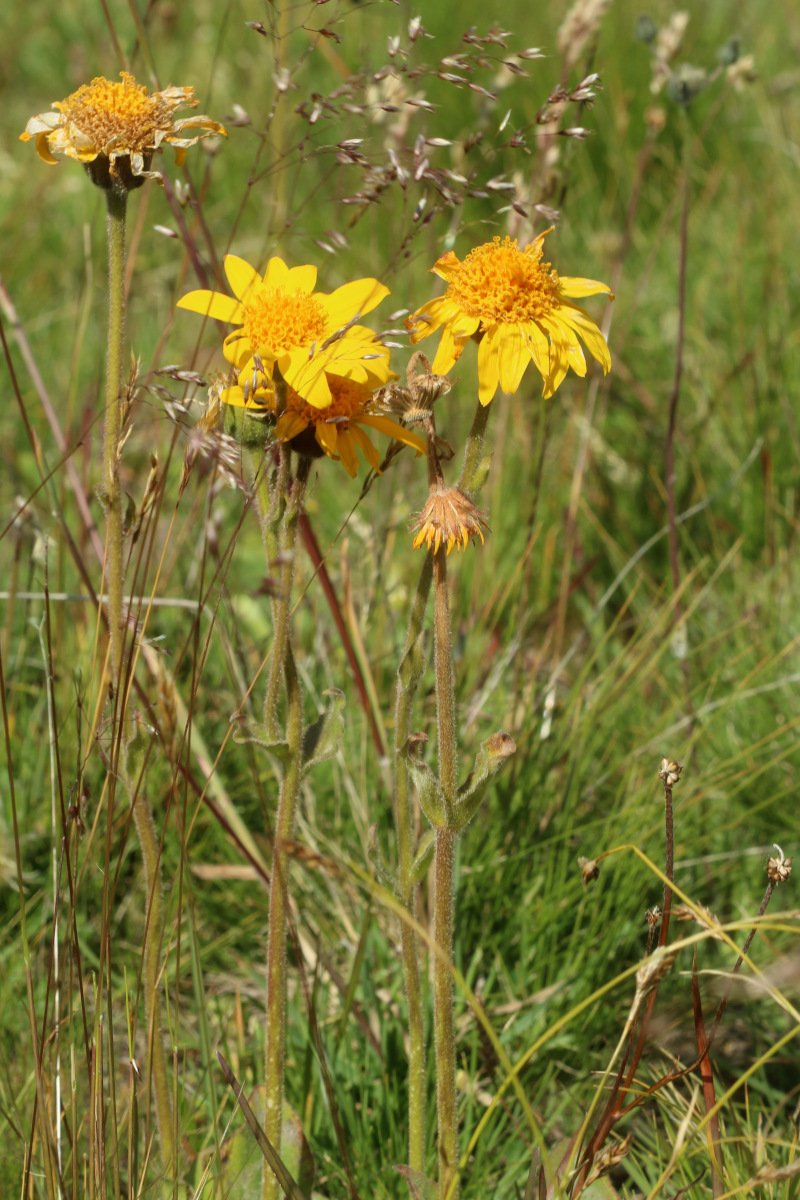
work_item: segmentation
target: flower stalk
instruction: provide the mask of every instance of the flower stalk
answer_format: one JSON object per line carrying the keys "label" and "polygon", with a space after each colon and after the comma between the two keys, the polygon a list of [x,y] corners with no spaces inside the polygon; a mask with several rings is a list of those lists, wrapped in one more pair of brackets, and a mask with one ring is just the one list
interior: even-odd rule
{"label": "flower stalk", "polygon": [[[106,552],[109,604],[108,613],[111,653],[111,674],[115,692],[121,688],[123,646],[122,599],[123,587],[123,534],[119,472],[120,443],[122,434],[122,370],[125,317],[124,281],[125,277],[127,192],[121,188],[112,188],[106,191],[109,268],[108,301],[108,327],[103,464],[103,485],[107,535]],[[122,698],[118,696],[118,710],[121,714]]]}
{"label": "flower stalk", "polygon": [[[278,539],[280,565],[278,590],[273,605],[273,644],[264,714],[267,739],[282,742],[279,798],[274,827],[268,918],[265,1076],[265,1134],[279,1154],[282,1132],[286,1042],[288,890],[286,846],[293,836],[303,763],[303,735],[302,696],[291,643],[291,609],[297,529],[312,461],[304,456],[299,458],[296,475],[292,479],[289,467],[291,456],[287,448],[281,448],[281,458],[273,485],[285,494],[285,506]],[[282,1192],[279,1180],[265,1164],[261,1200],[280,1200]],[[282,504],[283,496],[273,491],[271,510],[263,524],[268,551],[271,543],[270,520]],[[279,730],[279,693],[281,683],[285,692],[286,716],[283,737]]]}
{"label": "flower stalk", "polygon": [[[394,789],[393,804],[397,847],[399,896],[411,918],[416,915],[417,888],[412,873],[414,858],[414,809],[409,769],[404,750],[411,732],[410,713],[422,665],[422,639],[425,613],[432,580],[432,556],[426,554],[411,609],[405,647],[397,675],[394,734]],[[402,921],[400,931],[403,968],[407,1005],[409,1047],[408,1076],[408,1162],[412,1171],[424,1174],[426,1135],[426,1060],[419,938],[409,922]]]}

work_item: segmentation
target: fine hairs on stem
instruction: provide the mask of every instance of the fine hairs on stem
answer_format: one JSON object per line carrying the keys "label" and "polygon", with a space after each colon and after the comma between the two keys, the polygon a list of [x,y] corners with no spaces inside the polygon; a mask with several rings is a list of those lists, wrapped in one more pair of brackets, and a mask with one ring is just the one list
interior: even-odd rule
{"label": "fine hairs on stem", "polygon": [[159,980],[163,927],[160,856],[155,824],[144,790],[129,785],[125,706],[126,694],[123,677],[124,634],[123,615],[124,547],[119,469],[122,435],[122,370],[125,328],[125,288],[127,189],[113,185],[106,190],[109,269],[107,366],[106,371],[106,407],[104,436],[103,489],[107,536],[108,611],[113,702],[111,777],[122,781],[128,797],[144,866],[148,914],[143,951],[143,977],[149,1049],[148,1077],[152,1077],[161,1158],[168,1178],[176,1180],[178,1165],[168,1068],[164,1051]]}
{"label": "fine hairs on stem", "polygon": [[[272,478],[272,492],[257,488],[265,544],[269,557],[280,557],[278,589],[273,602],[273,639],[264,710],[264,732],[267,742],[284,742],[279,771],[279,796],[273,831],[273,850],[270,880],[268,921],[265,1074],[265,1133],[274,1148],[280,1152],[283,1118],[286,1036],[287,952],[288,894],[286,845],[293,835],[303,762],[302,757],[303,729],[302,696],[291,643],[291,611],[297,529],[312,461],[304,456],[299,457],[296,476],[291,475],[291,453],[287,447],[279,447],[279,465]],[[265,1163],[262,1180],[262,1200],[279,1200],[283,1190],[277,1177]],[[279,693],[283,689],[285,701],[285,730],[280,732]]]}

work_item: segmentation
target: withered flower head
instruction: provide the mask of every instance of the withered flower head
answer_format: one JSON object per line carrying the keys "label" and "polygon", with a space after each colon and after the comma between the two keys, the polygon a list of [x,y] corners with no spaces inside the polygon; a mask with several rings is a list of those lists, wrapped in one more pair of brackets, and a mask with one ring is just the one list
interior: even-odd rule
{"label": "withered flower head", "polygon": [[664,757],[661,761],[660,769],[658,773],[660,778],[664,783],[665,787],[670,788],[674,787],[679,780],[683,769],[681,765],[675,761]]}
{"label": "withered flower head", "polygon": [[792,859],[785,856],[783,851],[780,846],[774,843],[774,848],[778,851],[778,855],[769,857],[767,867],[767,873],[769,881],[774,884],[778,884],[788,880],[792,871]]}
{"label": "withered flower head", "polygon": [[171,87],[152,93],[127,72],[121,72],[119,83],[99,76],[64,99],[53,104],[53,110],[32,116],[20,138],[23,142],[34,139],[38,154],[46,163],[55,164],[59,155],[77,160],[85,166],[93,182],[106,190],[114,188],[130,190],[141,185],[146,178],[161,178],[149,169],[153,155],[164,142],[174,145],[178,161],[182,162],[186,149],[211,134],[227,136],[224,127],[207,116],[199,115],[174,120],[176,108],[197,105],[192,87]]}
{"label": "withered flower head", "polygon": [[599,862],[595,859],[588,859],[584,856],[579,856],[578,863],[581,873],[582,882],[585,886],[599,877]]}
{"label": "withered flower head", "polygon": [[483,544],[486,525],[485,518],[465,493],[455,487],[437,485],[431,490],[425,505],[412,526],[416,534],[412,548],[417,549],[424,544],[436,553],[444,544],[448,555],[455,546],[462,550],[467,547],[471,538],[478,537]]}

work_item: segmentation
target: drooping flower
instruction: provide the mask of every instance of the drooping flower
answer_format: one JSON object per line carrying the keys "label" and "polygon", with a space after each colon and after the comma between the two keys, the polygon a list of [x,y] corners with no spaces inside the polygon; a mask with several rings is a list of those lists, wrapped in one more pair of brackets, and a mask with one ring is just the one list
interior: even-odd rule
{"label": "drooping flower", "polygon": [[309,404],[293,388],[287,387],[281,402],[283,410],[278,414],[276,393],[262,390],[254,397],[246,397],[242,388],[228,388],[227,402],[255,413],[273,413],[277,418],[273,433],[276,439],[288,443],[299,453],[318,458],[323,453],[340,462],[351,477],[355,477],[358,467],[358,453],[360,449],[373,471],[380,468],[381,456],[366,431],[372,429],[413,448],[420,454],[425,451],[425,439],[381,413],[374,411],[375,403],[372,387],[337,374],[328,374],[327,381],[332,401],[325,409]]}
{"label": "drooping flower", "polygon": [[227,403],[237,407],[243,407],[253,414],[271,415],[275,421],[273,435],[275,439],[289,444],[299,453],[315,458],[324,454],[340,461],[351,477],[355,477],[358,467],[358,450],[362,451],[371,469],[378,470],[382,457],[364,430],[372,429],[413,448],[420,454],[425,451],[425,439],[378,411],[372,387],[340,375],[328,374],[327,383],[331,396],[331,404],[323,408],[311,405],[291,387],[286,387],[280,400],[275,390],[262,388],[249,396],[241,387],[230,387],[223,396]]}
{"label": "drooping flower", "polygon": [[460,550],[466,549],[471,538],[479,538],[483,545],[486,521],[483,515],[464,492],[457,488],[439,484],[431,489],[427,501],[415,520],[413,528],[416,533],[412,545],[415,550],[424,544],[435,552],[445,545],[448,556],[455,546]]}
{"label": "drooping flower", "polygon": [[439,259],[433,269],[448,285],[444,294],[420,307],[406,322],[413,344],[441,329],[442,335],[432,367],[436,374],[446,374],[458,360],[467,342],[474,336],[478,341],[479,399],[484,406],[491,401],[499,385],[505,393],[515,393],[531,361],[544,380],[544,397],[552,396],[570,368],[582,377],[588,369],[581,341],[607,374],[612,364],[607,344],[598,326],[571,300],[600,293],[614,297],[606,284],[593,280],[559,275],[549,262],[542,261],[543,242],[548,230],[522,249],[514,239],[498,237],[471,250],[462,262],[451,250]]}
{"label": "drooping flower", "polygon": [[123,70],[120,83],[98,76],[61,101],[54,102],[53,110],[32,117],[20,137],[23,141],[34,139],[38,154],[46,163],[55,164],[59,155],[77,160],[85,165],[93,181],[105,189],[116,186],[129,190],[142,184],[145,178],[161,178],[149,169],[153,155],[165,141],[175,147],[178,163],[182,161],[187,148],[209,135],[227,136],[224,127],[204,114],[174,120],[176,108],[197,105],[192,87],[170,87],[152,94],[131,75]]}
{"label": "drooping flower", "polygon": [[344,284],[331,293],[315,292],[317,269],[312,264],[289,268],[280,257],[271,258],[263,276],[241,258],[229,254],[223,265],[234,297],[208,290],[195,290],[182,297],[177,306],[238,327],[225,338],[223,354],[238,370],[238,383],[246,397],[271,384],[275,366],[289,386],[315,407],[324,408],[332,403],[329,376],[345,377],[374,389],[390,379],[389,351],[369,329],[354,322],[379,304],[389,291],[374,278],[363,278]]}

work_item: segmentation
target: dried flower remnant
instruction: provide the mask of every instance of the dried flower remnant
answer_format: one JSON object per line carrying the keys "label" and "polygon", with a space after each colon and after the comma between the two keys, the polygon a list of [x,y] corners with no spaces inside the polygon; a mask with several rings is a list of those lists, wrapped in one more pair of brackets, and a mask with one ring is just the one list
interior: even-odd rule
{"label": "dried flower remnant", "polygon": [[772,856],[768,859],[767,870],[768,878],[771,884],[776,885],[787,881],[790,877],[792,870],[792,859],[785,856],[783,851],[779,845],[774,844],[774,848],[778,852],[776,856]]}
{"label": "dried flower remnant", "polygon": [[388,350],[369,329],[354,322],[377,306],[389,291],[374,278],[362,278],[343,285],[331,293],[316,292],[317,270],[312,264],[289,268],[280,257],[271,257],[263,276],[242,258],[230,255],[225,258],[225,272],[235,297],[203,289],[188,292],[178,303],[178,307],[239,327],[225,337],[223,353],[238,371],[238,387],[223,392],[222,401],[236,405],[263,404],[258,398],[259,389],[271,389],[276,366],[285,382],[314,407],[325,408],[332,402],[328,376],[342,376],[374,388],[383,385],[391,376]]}
{"label": "dried flower remnant", "polygon": [[479,399],[486,406],[499,388],[510,394],[516,392],[531,362],[542,377],[544,397],[552,397],[570,369],[584,377],[588,368],[581,341],[607,374],[611,367],[611,357],[602,331],[572,299],[602,293],[614,298],[609,287],[602,282],[578,277],[561,277],[550,263],[542,260],[544,239],[549,229],[521,249],[515,239],[498,237],[471,250],[462,262],[452,251],[440,257],[432,271],[447,282],[446,293],[424,305],[406,320],[414,343],[442,329],[442,335],[433,363],[433,372],[445,375],[459,359],[468,340],[479,337],[478,356]]}
{"label": "dried flower remnant", "polygon": [[596,880],[599,876],[599,863],[597,859],[589,859],[584,856],[579,856],[578,860],[578,865],[581,872],[581,879],[584,886]]}
{"label": "dried flower remnant", "polygon": [[24,141],[34,139],[38,154],[46,163],[55,164],[59,155],[74,159],[85,166],[93,182],[107,190],[114,187],[130,190],[141,185],[147,177],[161,180],[160,174],[149,170],[153,155],[165,143],[174,146],[179,164],[183,159],[186,149],[210,135],[226,136],[226,129],[208,116],[196,115],[175,120],[175,109],[197,105],[192,87],[171,87],[152,93],[127,72],[120,72],[120,83],[98,76],[61,101],[54,102],[53,110],[31,117],[20,139]]}
{"label": "dried flower remnant", "polygon": [[681,765],[675,761],[664,757],[662,760],[658,775],[666,787],[671,788],[675,786],[679,780],[683,769]]}
{"label": "dried flower remnant", "polygon": [[435,553],[444,545],[448,556],[455,546],[460,550],[466,549],[471,538],[479,538],[483,545],[484,539],[485,518],[465,493],[455,487],[437,485],[432,489],[422,510],[416,519],[413,528],[416,534],[412,543],[414,550],[424,545]]}

